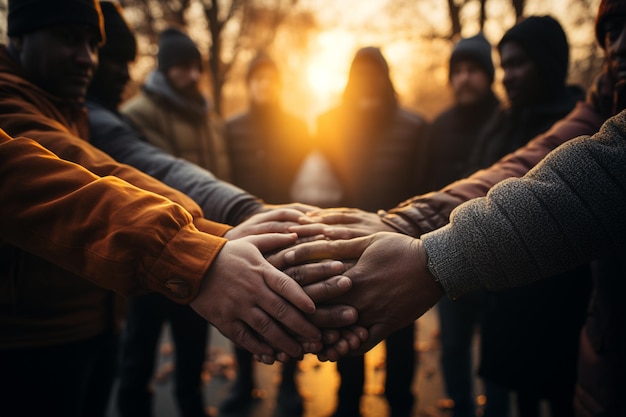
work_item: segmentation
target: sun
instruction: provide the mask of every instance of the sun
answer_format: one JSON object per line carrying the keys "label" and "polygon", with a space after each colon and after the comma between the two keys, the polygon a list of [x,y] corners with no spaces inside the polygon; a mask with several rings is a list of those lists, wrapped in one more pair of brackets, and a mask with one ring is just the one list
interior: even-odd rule
{"label": "sun", "polygon": [[356,40],[353,33],[339,29],[334,29],[329,31],[321,32],[312,40],[308,59],[306,65],[306,78],[311,98],[315,103],[314,107],[320,110],[328,107],[337,102],[346,84],[351,61],[356,45]]}

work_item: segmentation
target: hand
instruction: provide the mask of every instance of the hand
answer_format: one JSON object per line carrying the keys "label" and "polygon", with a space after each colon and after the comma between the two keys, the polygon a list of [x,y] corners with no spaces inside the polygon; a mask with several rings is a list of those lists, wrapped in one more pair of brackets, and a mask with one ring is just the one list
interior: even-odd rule
{"label": "hand", "polygon": [[[307,221],[302,211],[292,209],[281,208],[266,211],[252,216],[227,232],[224,237],[230,240],[238,239],[247,236],[268,233],[289,233],[288,229],[292,226],[300,224],[301,221]],[[307,231],[302,231],[303,237],[307,237]]]}
{"label": "hand", "polygon": [[[394,232],[394,229],[382,222],[380,218],[377,214],[364,211],[359,209],[349,208],[333,208],[309,212],[300,219],[300,223],[306,225],[293,227],[290,230],[297,233],[309,232],[309,234],[322,231],[327,238],[332,239],[349,239],[364,236],[383,231]],[[314,223],[324,223],[327,227],[321,227]]]}
{"label": "hand", "polygon": [[[284,254],[285,261],[294,265],[325,259],[354,259],[357,263],[343,274],[352,280],[352,288],[346,295],[336,298],[332,302],[353,306],[359,311],[358,324],[368,329],[369,333],[368,340],[354,353],[363,353],[370,349],[392,332],[411,323],[436,303],[443,294],[443,290],[435,281],[426,266],[426,255],[420,240],[396,233],[378,233],[370,236],[348,240],[328,241],[317,241],[295,246]],[[323,358],[337,354],[332,349],[319,354]]]}
{"label": "hand", "polygon": [[291,357],[298,358],[304,353],[301,344],[291,334],[298,335],[304,340],[315,342],[321,340],[321,331],[302,314],[313,314],[316,309],[313,302],[295,281],[269,264],[260,253],[293,244],[298,236],[294,234],[265,234],[227,242],[218,255],[202,281],[199,294],[191,303],[191,307],[200,315],[215,326],[219,331],[239,345],[261,357],[272,357],[276,351],[284,352]]}

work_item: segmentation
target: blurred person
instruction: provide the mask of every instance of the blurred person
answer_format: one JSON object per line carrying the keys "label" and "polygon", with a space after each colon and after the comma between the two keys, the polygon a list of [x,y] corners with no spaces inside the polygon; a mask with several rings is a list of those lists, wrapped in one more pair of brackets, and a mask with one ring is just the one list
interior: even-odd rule
{"label": "blurred person", "polygon": [[[575,383],[576,339],[584,320],[590,287],[589,267],[580,267],[570,272],[572,277],[562,275],[522,289],[488,294],[481,334],[481,361],[479,373],[494,390],[497,385],[518,392],[519,412],[532,413],[540,398],[548,399],[554,413],[571,413],[571,400]],[[493,160],[521,146],[537,134],[545,130],[573,109],[577,99],[584,98],[579,88],[566,86],[569,51],[566,35],[558,22],[549,16],[530,16],[507,31],[498,45],[504,76],[503,82],[510,102],[486,127],[469,157],[467,168],[472,172],[487,167]],[[406,232],[410,228],[428,231],[447,223],[448,209],[468,198],[483,195],[491,185],[520,171],[524,172],[555,146],[578,135],[594,133],[603,119],[589,106],[580,105],[563,124],[556,126],[533,144],[505,160],[494,169],[478,172],[468,179],[453,183],[441,192],[413,198],[381,216],[387,225]],[[500,416],[507,415],[509,408],[504,402],[490,403],[488,398],[485,413]],[[566,297],[560,290],[563,280],[569,283],[571,293]],[[534,304],[537,294],[542,294],[544,302]],[[536,376],[540,371],[546,376],[537,383]],[[517,327],[532,330],[532,333],[516,331]],[[520,310],[528,310],[532,304],[532,311],[524,314]]]}
{"label": "blurred person", "polygon": [[[485,195],[493,185],[505,179],[524,175],[546,155],[560,145],[580,135],[587,135],[596,131],[604,120],[624,109],[624,78],[626,73],[622,70],[626,47],[624,31],[624,17],[626,13],[626,4],[621,1],[602,0],[596,20],[596,34],[598,42],[605,52],[606,66],[588,91],[586,101],[578,103],[574,110],[545,133],[536,137],[525,146],[506,156],[487,169],[479,171],[465,179],[449,185],[439,191],[412,198],[390,211],[380,211],[377,215],[357,210],[327,211],[319,214],[321,219],[329,223],[347,225],[351,228],[330,234],[335,238],[362,235],[384,230],[401,232],[416,237],[447,224],[452,210],[467,200]],[[619,346],[620,331],[619,322],[612,319],[607,323],[606,318],[621,314],[615,308],[613,294],[619,293],[615,278],[624,274],[623,259],[619,252],[593,263],[594,280],[593,293],[588,317],[581,336],[575,403],[577,415],[618,415],[620,404],[619,373],[624,364],[623,351]]]}
{"label": "blurred person", "polygon": [[[461,39],[453,48],[449,62],[449,84],[455,99],[455,104],[437,117],[427,128],[425,139],[425,148],[420,158],[418,181],[421,185],[418,190],[425,191],[439,188],[468,174],[468,156],[477,142],[483,129],[497,114],[500,104],[492,88],[495,70],[492,58],[492,47],[482,33],[471,37]],[[474,335],[482,319],[485,291],[479,290],[453,301],[445,297],[440,300],[437,311],[439,317],[441,345],[441,366],[446,393],[453,402],[453,417],[475,416],[473,355],[472,350]],[[490,404],[508,402],[508,392],[486,384],[485,391]]]}
{"label": "blurred person", "polygon": [[[573,415],[573,397],[576,375],[577,342],[585,318],[591,285],[590,267],[586,265],[519,289],[496,292],[488,291],[481,332],[481,355],[479,373],[489,385],[496,384],[516,393],[515,406],[520,417],[532,417],[538,414],[541,400],[547,400],[553,417]],[[569,61],[569,48],[566,36],[559,23],[550,16],[530,16],[519,22],[505,33],[498,45],[504,75],[503,82],[510,105],[492,129],[488,129],[470,159],[471,172],[490,165],[498,158],[523,145],[539,133],[545,131],[555,122],[567,115],[584,96],[579,88],[565,86]],[[565,282],[569,286],[566,294],[561,290]],[[487,397],[487,412],[490,407]]]}
{"label": "blurred person", "polygon": [[223,121],[212,109],[212,105],[208,98],[204,96],[200,89],[200,82],[202,74],[202,57],[196,45],[188,35],[175,28],[168,28],[159,33],[157,61],[157,68],[149,74],[139,93],[122,105],[121,111],[143,134],[147,141],[173,155],[190,161],[201,167],[210,171],[220,179],[229,180],[231,171],[224,139]]}
{"label": "blurred person", "polygon": [[[297,311],[313,312],[313,304],[290,279],[274,270],[263,258],[261,252],[294,243],[295,235],[271,235],[238,240],[244,230],[261,226],[279,232],[275,224],[253,226],[253,217],[240,229],[202,219],[202,211],[191,199],[130,167],[116,162],[87,143],[89,125],[82,102],[98,62],[97,51],[104,38],[100,3],[92,0],[65,0],[52,3],[40,0],[9,2],[8,27],[9,43],[0,48],[0,127],[12,135],[29,137],[40,143],[29,148],[37,158],[32,158],[27,147],[17,154],[4,154],[3,167],[13,180],[3,182],[2,263],[2,315],[0,379],[4,413],[17,416],[49,415],[102,415],[109,391],[101,386],[102,360],[108,360],[116,322],[113,312],[113,292],[129,296],[154,290],[181,304],[191,304],[198,313],[228,336],[265,359],[279,350],[297,358],[304,352],[303,343],[284,333],[276,318],[314,345],[318,342],[319,330]],[[261,340],[256,334],[259,320],[268,320]],[[11,140],[5,149],[15,149]],[[25,164],[17,171],[15,162]],[[43,146],[57,155],[45,152]]]}
{"label": "blurred person", "polygon": [[[623,255],[626,244],[626,222],[623,215],[626,203],[626,111],[622,111],[605,122],[597,134],[575,138],[558,147],[522,178],[511,178],[494,186],[486,196],[470,200],[454,210],[448,225],[424,235],[419,239],[395,233],[378,233],[351,239],[316,241],[302,244],[278,254],[273,263],[282,268],[322,259],[357,259],[356,264],[345,273],[354,283],[348,294],[333,300],[355,306],[359,312],[359,323],[369,329],[369,340],[353,353],[361,353],[370,349],[392,332],[421,316],[444,295],[455,298],[481,287],[494,291],[526,285],[555,275],[603,256]],[[624,383],[624,305],[607,291],[624,289],[624,275],[613,274],[606,277],[614,288],[596,287],[612,314],[597,319],[606,329],[602,333],[614,344],[608,352],[596,352],[605,356],[598,373],[608,372],[604,377],[587,381],[580,375],[581,383],[597,383],[596,391],[601,397],[582,398],[595,408],[576,408],[576,416],[622,416],[626,410],[622,398]],[[328,349],[320,358],[336,357],[336,353]],[[567,282],[563,282],[563,291],[568,292]],[[537,381],[544,377],[541,373],[536,375]]]}
{"label": "blurred person", "polygon": [[[174,28],[168,28],[159,33],[158,68],[149,74],[138,95],[122,105],[122,112],[141,133],[146,141],[178,157],[188,160],[211,172],[218,178],[225,180],[230,179],[230,166],[224,141],[222,122],[212,113],[208,99],[200,91],[199,84],[202,71],[202,56],[196,45],[185,33]],[[150,381],[154,370],[156,352],[162,327],[166,321],[169,325],[175,347],[175,374],[177,404],[183,416],[188,417],[205,415],[201,389],[201,377],[208,340],[208,325],[190,309],[170,302],[156,293],[130,299],[123,338],[118,406],[122,416],[151,415],[151,397]]]}
{"label": "blurred person", "polygon": [[[118,111],[124,89],[130,78],[127,66],[136,58],[136,40],[132,30],[124,18],[120,4],[102,0],[101,5],[107,42],[98,52],[99,64],[88,90],[86,104],[89,112],[91,143],[117,160],[137,168],[188,195],[202,207],[205,216],[213,220],[236,225],[251,215],[263,210],[262,201],[215,178],[213,174],[185,160],[173,157],[144,140],[142,136]],[[163,324],[169,322],[176,353],[174,374],[176,400],[182,416],[205,415],[201,377],[208,341],[208,324],[188,306],[172,303],[159,294],[149,294],[130,298],[124,330],[120,371],[120,383],[117,398],[119,411],[123,415],[151,415],[153,390],[151,381],[156,364],[159,342]]]}
{"label": "blurred person", "polygon": [[[390,75],[388,65],[380,50],[374,47],[365,47],[357,51],[351,65],[348,81],[340,105],[318,117],[317,144],[330,165],[341,186],[342,194],[340,205],[372,210],[382,207],[390,207],[397,202],[411,195],[411,183],[405,179],[413,178],[425,123],[421,116],[400,107]],[[386,367],[385,396],[388,401],[392,417],[410,416],[414,405],[412,385],[416,364],[415,343],[415,329],[413,323],[386,338]],[[334,416],[339,417],[360,417],[360,405],[365,377],[363,356],[339,359],[337,366],[341,379],[338,395],[338,403]]]}
{"label": "blurred person", "polygon": [[[293,200],[290,191],[301,165],[309,152],[310,144],[306,123],[302,120],[286,112],[282,107],[280,97],[282,85],[280,72],[276,64],[269,55],[260,52],[250,61],[246,77],[246,82],[249,99],[249,108],[244,112],[233,116],[226,121],[226,143],[232,168],[232,183],[273,204],[286,204]],[[247,351],[235,346],[237,365],[237,375],[230,392],[220,406],[220,413],[226,415],[248,409],[254,398],[255,387],[252,355]],[[295,380],[297,361],[291,361],[282,365],[282,375],[277,400],[277,415],[286,416],[301,416],[303,412],[303,404]]]}

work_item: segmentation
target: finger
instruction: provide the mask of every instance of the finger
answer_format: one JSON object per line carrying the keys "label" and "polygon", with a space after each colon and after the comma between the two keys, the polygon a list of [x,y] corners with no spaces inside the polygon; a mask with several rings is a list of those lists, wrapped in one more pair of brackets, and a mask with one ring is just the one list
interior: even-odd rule
{"label": "finger", "polygon": [[328,238],[333,240],[344,239],[350,239],[358,237],[365,236],[372,233],[361,231],[360,229],[353,227],[354,228],[339,226],[327,226],[323,230],[323,235]]}
{"label": "finger", "polygon": [[368,235],[368,237],[357,238],[349,240],[321,241],[310,242],[296,246],[286,251],[284,258],[287,263],[292,264],[300,264],[318,260],[329,259],[358,259],[363,252],[367,248],[371,239]]}
{"label": "finger", "polygon": [[[315,312],[316,308],[314,301],[309,297],[299,284],[287,275],[273,267],[268,263],[266,268],[263,271],[263,278],[266,284],[274,293],[275,297],[260,297],[259,301],[263,303],[275,313],[271,314],[278,320],[282,322],[286,319],[292,322],[295,317],[302,317],[288,303],[283,302],[286,300],[305,313],[311,314]],[[312,326],[305,326],[301,331],[310,331]],[[273,305],[268,305],[270,298]],[[309,337],[313,339],[316,337]]]}
{"label": "finger", "polygon": [[259,339],[256,334],[254,334],[246,324],[240,321],[235,321],[232,325],[219,328],[218,329],[223,335],[230,339],[235,343],[245,349],[260,357],[263,356],[270,356],[274,354],[274,349],[270,346]]}
{"label": "finger", "polygon": [[358,319],[358,312],[354,307],[345,305],[335,305],[331,306],[323,305],[318,307],[317,311],[315,313],[308,316],[309,319],[313,324],[319,328],[339,328],[349,326],[355,323]]}
{"label": "finger", "polygon": [[324,229],[329,226],[322,223],[312,223],[310,224],[302,224],[289,226],[288,231],[292,232],[297,233],[299,237],[302,237],[318,235],[324,235]]}
{"label": "finger", "polygon": [[258,248],[261,253],[269,252],[287,247],[293,244],[297,238],[297,234],[293,233],[289,233],[285,234],[281,233],[267,233],[269,234],[252,235],[245,238],[246,240]]}
{"label": "finger", "polygon": [[332,345],[336,343],[340,339],[341,335],[341,330],[339,329],[323,329],[322,332],[322,342],[326,345]]}
{"label": "finger", "polygon": [[297,224],[299,219],[303,216],[303,212],[292,208],[278,206],[278,208],[273,209],[263,213],[254,217],[260,222],[265,221],[265,222],[269,221],[290,222]]}
{"label": "finger", "polygon": [[302,286],[307,295],[317,304],[322,303],[340,296],[349,291],[352,286],[352,282],[350,278],[343,276],[335,276],[310,285]]}
{"label": "finger", "polygon": [[380,324],[376,324],[368,329],[368,335],[367,339],[363,341],[360,347],[354,350],[350,350],[350,355],[360,355],[364,354],[375,346],[388,335],[389,332],[386,330],[384,325]]}
{"label": "finger", "polygon": [[295,266],[292,266],[282,271],[289,276],[302,286],[306,286],[337,275],[345,271],[344,265],[341,261],[323,261],[312,263]]}
{"label": "finger", "polygon": [[310,215],[311,220],[329,225],[347,225],[359,222],[361,221],[360,217],[357,215],[357,211],[349,209],[346,210],[329,212],[325,212],[318,216],[314,216]]}
{"label": "finger", "polygon": [[[253,308],[245,318],[246,323],[250,328],[261,336],[265,342],[272,346],[275,350],[287,353],[290,356],[296,358],[303,354],[302,346],[293,337],[286,333],[283,329],[264,309]],[[274,349],[269,352],[263,351],[260,355],[274,355]]]}

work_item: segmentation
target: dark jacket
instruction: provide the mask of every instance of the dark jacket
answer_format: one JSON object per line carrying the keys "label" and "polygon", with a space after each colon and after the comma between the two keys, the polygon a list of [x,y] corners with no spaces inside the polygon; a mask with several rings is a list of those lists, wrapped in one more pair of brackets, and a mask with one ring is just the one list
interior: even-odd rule
{"label": "dark jacket", "polygon": [[300,167],[310,150],[310,143],[306,124],[301,120],[287,113],[277,106],[269,108],[253,107],[248,111],[230,118],[226,123],[226,141],[232,168],[232,178],[234,184],[272,204],[283,204],[291,202],[290,190]]}
{"label": "dark jacket", "polygon": [[[7,239],[0,242],[0,348],[18,348],[59,344],[82,340],[101,334],[112,324],[110,309],[110,290],[125,295],[142,293],[148,290],[160,292],[178,302],[190,302],[197,295],[202,277],[225,242],[221,237],[230,227],[203,219],[201,209],[187,196],[128,166],[120,164],[88,143],[88,121],[86,111],[79,103],[62,101],[29,82],[3,46],[0,50],[0,127],[14,137],[24,136],[35,140],[61,158],[78,164],[119,187],[90,187],[91,193],[81,194],[86,198],[84,207],[70,198],[56,198],[42,208],[37,206],[37,199],[2,199],[2,207],[15,224],[5,225]],[[55,205],[57,215],[65,214],[71,218],[49,220],[56,225],[44,234],[36,233],[42,228],[35,223],[46,221],[38,212]],[[127,182],[151,193],[131,187],[136,198],[126,206],[127,210],[120,210],[120,196],[132,195],[123,191]],[[18,175],[5,182],[15,188],[25,187]],[[134,251],[120,242],[131,242],[139,249]],[[151,218],[153,227],[146,226],[144,216]],[[215,235],[198,234],[198,229]],[[19,224],[24,229],[10,229]],[[51,196],[59,190],[50,189]],[[116,221],[108,223],[112,216]]]}
{"label": "dark jacket", "polygon": [[177,158],[143,140],[141,135],[121,114],[112,111],[99,104],[95,99],[88,97],[86,104],[89,114],[91,142],[94,146],[105,152],[119,162],[130,165],[159,180],[167,185],[184,193],[194,200],[203,210],[205,218],[222,223],[236,225],[255,212],[262,205],[257,198],[232,185],[218,179],[210,172],[181,158]]}
{"label": "dark jacket", "polygon": [[450,214],[457,206],[473,198],[484,196],[492,186],[507,178],[523,176],[550,152],[560,145],[580,135],[587,135],[595,133],[602,124],[605,118],[586,102],[579,102],[574,110],[544,133],[536,137],[526,145],[502,158],[487,169],[481,170],[436,192],[414,197],[402,203],[395,208],[386,212],[381,212],[382,220],[399,231],[406,234],[416,237],[433,230],[440,228],[448,223]]}
{"label": "dark jacket", "polygon": [[488,121],[492,119],[500,104],[492,90],[480,101],[468,106],[455,105],[438,116],[427,128],[424,141],[425,148],[420,156],[419,173],[417,179],[417,193],[421,193],[436,190],[462,177],[467,173],[468,158]]}
{"label": "dark jacket", "polygon": [[342,187],[342,204],[349,207],[356,207],[370,211],[390,207],[411,195],[416,174],[417,163],[425,122],[421,116],[398,107],[387,115],[379,114],[374,117],[368,117],[341,106],[320,116],[318,120],[318,144],[331,166]]}

